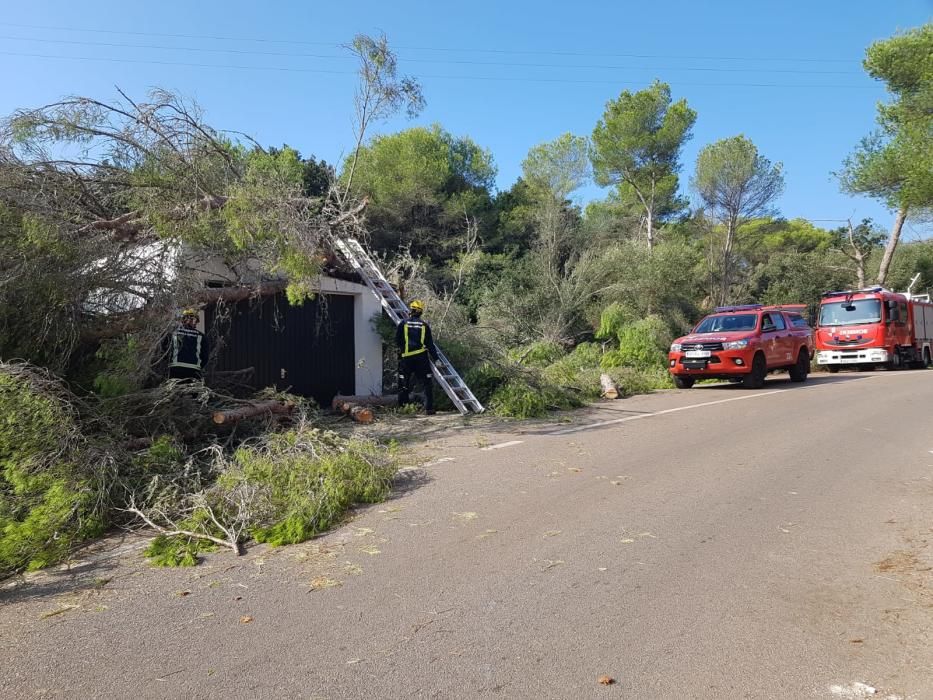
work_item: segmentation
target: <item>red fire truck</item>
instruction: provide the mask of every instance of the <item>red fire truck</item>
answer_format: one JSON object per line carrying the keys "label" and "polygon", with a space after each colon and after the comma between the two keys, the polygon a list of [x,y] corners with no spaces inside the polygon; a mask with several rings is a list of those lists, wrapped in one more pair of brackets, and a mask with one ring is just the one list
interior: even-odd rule
{"label": "red fire truck", "polygon": [[817,364],[826,366],[831,373],[848,366],[860,369],[872,369],[880,365],[895,369],[905,367],[930,367],[933,351],[933,307],[928,294],[923,296],[896,293],[882,287],[873,287],[865,289],[828,292],[822,296],[816,332]]}

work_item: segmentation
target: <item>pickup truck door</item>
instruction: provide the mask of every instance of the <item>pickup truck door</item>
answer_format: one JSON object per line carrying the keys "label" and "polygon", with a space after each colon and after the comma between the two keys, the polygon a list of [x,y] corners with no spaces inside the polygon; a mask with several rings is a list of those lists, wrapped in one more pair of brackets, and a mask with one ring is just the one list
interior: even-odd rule
{"label": "pickup truck door", "polygon": [[798,341],[792,325],[783,312],[774,312],[772,315],[777,328],[778,341],[777,346],[777,364],[789,365],[793,363],[796,358],[795,352]]}
{"label": "pickup truck door", "polygon": [[785,356],[789,352],[787,343],[793,341],[787,337],[789,333],[782,314],[775,312],[769,312],[762,315],[761,344],[766,356],[768,368],[788,363]]}

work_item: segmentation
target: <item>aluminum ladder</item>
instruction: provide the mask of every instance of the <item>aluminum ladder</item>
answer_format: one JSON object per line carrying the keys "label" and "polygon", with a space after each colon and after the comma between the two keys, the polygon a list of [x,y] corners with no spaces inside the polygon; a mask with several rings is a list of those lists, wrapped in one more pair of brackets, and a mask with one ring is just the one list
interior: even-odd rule
{"label": "aluminum ladder", "polygon": [[[386,279],[372,258],[355,238],[343,238],[334,236],[333,241],[334,246],[344,259],[359,273],[365,283],[380,301],[383,307],[396,326],[409,317],[409,312],[406,305]],[[482,413],[484,408],[440,349],[436,348],[440,367],[435,363],[431,363],[433,376],[462,415],[470,413]]]}

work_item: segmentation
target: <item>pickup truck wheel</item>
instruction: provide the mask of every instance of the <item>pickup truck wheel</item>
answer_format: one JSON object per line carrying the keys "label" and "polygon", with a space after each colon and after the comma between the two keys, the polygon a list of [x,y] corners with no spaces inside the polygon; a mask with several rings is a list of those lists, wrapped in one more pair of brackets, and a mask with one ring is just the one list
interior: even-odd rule
{"label": "pickup truck wheel", "polygon": [[695,377],[679,376],[675,376],[674,379],[675,386],[679,389],[691,389],[695,382]]}
{"label": "pickup truck wheel", "polygon": [[744,376],[742,384],[744,388],[755,389],[761,388],[764,384],[767,368],[765,358],[763,354],[759,353],[754,356],[752,364],[752,368],[750,373]]}
{"label": "pickup truck wheel", "polygon": [[789,368],[789,374],[792,382],[802,382],[806,381],[810,366],[810,363],[808,351],[804,348],[802,348],[799,353],[797,361],[795,365]]}

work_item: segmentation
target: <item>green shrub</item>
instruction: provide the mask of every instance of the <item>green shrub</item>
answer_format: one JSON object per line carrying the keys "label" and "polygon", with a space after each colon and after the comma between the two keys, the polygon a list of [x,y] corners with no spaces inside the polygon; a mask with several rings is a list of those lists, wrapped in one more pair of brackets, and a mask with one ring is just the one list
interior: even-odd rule
{"label": "green shrub", "polygon": [[624,326],[618,333],[618,350],[607,352],[602,359],[601,366],[605,368],[627,366],[644,369],[663,367],[666,360],[666,352],[670,342],[670,332],[663,320],[656,316],[650,316]]}
{"label": "green shrub", "polygon": [[566,355],[566,351],[560,344],[550,341],[539,341],[527,346],[510,351],[509,355],[512,360],[529,367],[543,368],[557,361]]}
{"label": "green shrub", "polygon": [[636,320],[636,314],[631,308],[618,302],[613,302],[601,312],[599,320],[599,326],[596,334],[596,338],[604,340],[617,338],[621,330],[627,325]]}
{"label": "green shrub", "polygon": [[603,354],[600,346],[592,343],[580,343],[573,351],[549,366],[542,372],[546,381],[553,385],[563,387],[564,393],[569,395],[571,404],[560,407],[572,407],[598,398],[600,394],[600,361]]}
{"label": "green shrub", "polygon": [[501,367],[489,362],[483,362],[467,370],[464,375],[464,381],[478,399],[485,404],[493,397],[494,393],[508,381],[508,377],[506,373]]}

